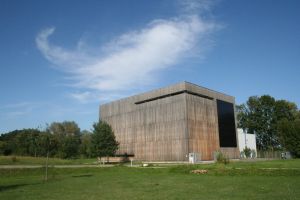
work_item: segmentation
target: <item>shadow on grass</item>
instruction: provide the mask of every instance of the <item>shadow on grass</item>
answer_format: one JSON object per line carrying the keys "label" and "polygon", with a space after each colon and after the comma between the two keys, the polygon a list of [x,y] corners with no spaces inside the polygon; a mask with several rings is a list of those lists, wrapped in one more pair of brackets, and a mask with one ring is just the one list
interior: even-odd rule
{"label": "shadow on grass", "polygon": [[72,177],[76,178],[87,177],[91,177],[94,175],[90,174],[84,174],[80,175],[73,175]]}
{"label": "shadow on grass", "polygon": [[7,190],[11,190],[18,189],[18,188],[30,185],[37,185],[41,183],[31,183],[29,184],[15,184],[3,186],[0,186],[0,192],[7,191]]}

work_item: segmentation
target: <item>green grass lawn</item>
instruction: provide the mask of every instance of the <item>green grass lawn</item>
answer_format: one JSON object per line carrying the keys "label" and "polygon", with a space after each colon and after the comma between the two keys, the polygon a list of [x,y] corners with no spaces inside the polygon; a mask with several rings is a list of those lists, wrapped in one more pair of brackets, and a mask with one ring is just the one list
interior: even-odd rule
{"label": "green grass lawn", "polygon": [[[46,161],[46,158],[44,157],[35,157],[17,156],[0,156],[0,165],[45,165]],[[94,163],[98,160],[96,158],[86,159],[65,159],[53,158],[49,158],[49,165],[60,165],[79,164],[96,164]],[[15,161],[13,158],[14,157],[17,159]]]}
{"label": "green grass lawn", "polygon": [[[203,165],[189,165],[171,166],[163,168],[141,168],[116,166],[108,168],[87,168],[65,169],[51,168],[49,171],[49,181],[44,183],[43,179],[44,169],[0,169],[0,199],[6,200],[27,199],[33,200],[38,199],[61,199],[65,200],[94,199],[188,199],[273,199],[300,199],[300,160],[280,160],[278,161],[250,162],[235,162],[228,165],[215,164]],[[209,174],[190,174],[191,169],[207,169]]]}

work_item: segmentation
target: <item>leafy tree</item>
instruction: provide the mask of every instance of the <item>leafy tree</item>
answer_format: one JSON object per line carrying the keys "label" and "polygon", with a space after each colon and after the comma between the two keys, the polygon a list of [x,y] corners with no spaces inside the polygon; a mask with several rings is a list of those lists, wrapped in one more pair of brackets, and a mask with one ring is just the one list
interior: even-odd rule
{"label": "leafy tree", "polygon": [[285,100],[276,100],[272,97],[268,95],[264,95],[260,97],[256,96],[249,97],[248,101],[244,104],[237,106],[238,116],[238,127],[245,129],[248,129],[248,133],[256,133],[257,143],[258,148],[264,150],[269,149],[280,148],[281,146],[278,135],[277,130],[277,125],[279,121],[283,119],[294,120],[298,114],[298,110],[296,104]]}
{"label": "leafy tree", "polygon": [[295,120],[298,116],[299,110],[298,112],[297,106],[295,103],[286,101],[287,100],[277,100],[275,106],[274,111],[275,117],[274,121],[279,121],[283,119],[287,119],[287,120],[291,121]]}
{"label": "leafy tree", "polygon": [[20,133],[16,136],[15,141],[16,139],[16,144],[18,144],[17,148],[15,150],[15,154],[16,152],[19,156],[20,155],[37,156],[38,151],[38,147],[37,143],[41,132],[39,130],[35,129],[24,129],[20,131]]}
{"label": "leafy tree", "polygon": [[39,136],[41,132],[39,130],[35,129],[24,129],[22,130],[17,130],[4,134],[1,135],[0,138],[1,143],[0,152],[5,155],[9,155],[14,154],[19,155],[38,156],[38,144]]}
{"label": "leafy tree", "polygon": [[6,145],[7,145],[5,141],[1,141],[0,139],[0,155],[5,155],[6,153],[5,154]]}
{"label": "leafy tree", "polygon": [[64,135],[64,128],[62,124],[63,123],[57,122],[53,122],[46,128],[47,132],[48,132],[55,135]]}
{"label": "leafy tree", "polygon": [[80,129],[77,124],[73,121],[65,121],[63,122],[54,122],[50,124],[47,129],[47,132],[51,133],[55,138],[57,142],[57,156],[61,158],[73,158],[77,156],[79,151],[80,139]]}
{"label": "leafy tree", "polygon": [[51,157],[55,156],[57,153],[58,142],[54,136],[48,132],[41,132],[38,138],[37,144],[38,154],[36,155],[46,157],[47,155]]}
{"label": "leafy tree", "polygon": [[99,121],[98,123],[94,123],[93,128],[94,128],[93,133],[94,133],[92,137],[93,150],[95,155],[101,158],[102,157],[107,157],[115,155],[116,152],[118,148],[119,144],[116,140],[115,137],[114,133],[110,125],[107,123],[103,121]]}
{"label": "leafy tree", "polygon": [[80,146],[79,151],[80,155],[84,157],[91,157],[92,155],[92,133],[86,130],[85,130],[81,132],[80,142]]}
{"label": "leafy tree", "polygon": [[77,157],[79,148],[79,144],[80,142],[78,137],[66,136],[63,140],[60,147],[61,147],[61,154],[60,154],[62,158],[73,158]]}
{"label": "leafy tree", "polygon": [[17,135],[21,133],[21,130],[16,130],[0,135],[0,141],[2,141],[1,152],[3,152],[3,155],[7,155],[16,154],[16,152],[18,149],[18,144],[16,143],[16,139],[15,139]]}
{"label": "leafy tree", "polygon": [[[46,132],[43,132],[37,129],[29,129],[17,130],[4,134],[0,135],[0,153],[4,155],[9,155],[13,154],[17,155],[38,156],[47,156],[47,154],[50,156],[58,156],[62,158],[72,158],[78,156],[80,140],[80,130],[78,126],[75,122],[70,122],[66,121],[61,123],[57,122],[52,123],[46,130]],[[48,148],[45,141],[50,141],[52,147],[50,152]]]}
{"label": "leafy tree", "polygon": [[71,121],[65,121],[63,122],[54,122],[49,125],[51,126],[48,126],[47,131],[51,133],[52,134],[62,136],[79,136],[80,134],[80,129],[76,123],[77,122]]}
{"label": "leafy tree", "polygon": [[238,127],[244,129],[244,130],[248,128],[249,126],[248,121],[249,123],[248,115],[249,117],[249,113],[248,108],[245,104],[240,104],[242,105],[236,105],[237,117],[237,122],[238,120],[237,125]]}
{"label": "leafy tree", "polygon": [[300,157],[300,119],[294,120],[295,121],[290,121],[287,119],[282,119],[278,124],[278,128],[279,136],[280,140],[286,149],[295,157]]}
{"label": "leafy tree", "polygon": [[68,136],[77,136],[77,138],[80,134],[80,129],[76,122],[72,121],[64,121],[63,123],[62,121],[63,131],[64,129],[64,134]]}
{"label": "leafy tree", "polygon": [[40,151],[41,149],[40,155],[43,156],[47,156],[47,153],[50,156],[54,156],[56,154],[58,143],[55,137],[51,134],[47,132],[42,132],[40,135],[38,144]]}
{"label": "leafy tree", "polygon": [[300,111],[299,109],[297,113],[296,111],[296,114],[295,119],[300,119]]}
{"label": "leafy tree", "polygon": [[239,110],[238,119],[239,121],[238,126],[242,128],[247,128],[249,133],[256,133],[257,139],[257,144],[259,149],[265,149],[271,146],[276,146],[278,141],[274,137],[274,127],[272,123],[274,118],[274,114],[275,100],[273,97],[266,95],[260,97],[254,96],[250,97],[245,105],[241,105]]}

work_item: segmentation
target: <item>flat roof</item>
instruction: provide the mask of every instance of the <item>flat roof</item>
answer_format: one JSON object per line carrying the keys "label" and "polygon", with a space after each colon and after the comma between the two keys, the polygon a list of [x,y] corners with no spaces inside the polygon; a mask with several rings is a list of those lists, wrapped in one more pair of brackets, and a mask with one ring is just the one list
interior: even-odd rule
{"label": "flat roof", "polygon": [[191,94],[205,98],[212,99],[217,99],[224,100],[230,102],[234,102],[234,97],[205,87],[200,86],[196,84],[185,81],[163,87],[138,94],[131,96],[112,101],[101,105],[102,106],[113,103],[114,102],[123,101],[127,101],[131,99],[132,99],[133,103],[138,104],[158,99],[182,93],[186,93]]}

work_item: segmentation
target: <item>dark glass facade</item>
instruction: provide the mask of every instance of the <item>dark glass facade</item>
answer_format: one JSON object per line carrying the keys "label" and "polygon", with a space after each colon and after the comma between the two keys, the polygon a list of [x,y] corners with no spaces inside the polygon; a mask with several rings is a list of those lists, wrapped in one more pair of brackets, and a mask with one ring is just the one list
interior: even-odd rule
{"label": "dark glass facade", "polygon": [[217,100],[218,123],[219,129],[219,133],[220,147],[237,147],[236,134],[235,119],[234,112],[234,108],[232,103],[224,102],[226,101]]}

